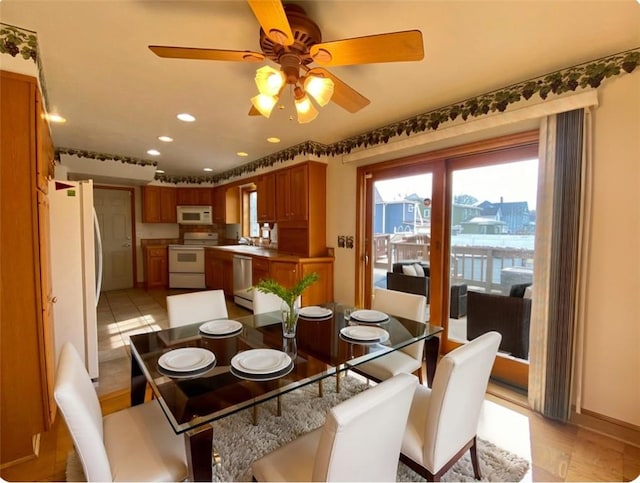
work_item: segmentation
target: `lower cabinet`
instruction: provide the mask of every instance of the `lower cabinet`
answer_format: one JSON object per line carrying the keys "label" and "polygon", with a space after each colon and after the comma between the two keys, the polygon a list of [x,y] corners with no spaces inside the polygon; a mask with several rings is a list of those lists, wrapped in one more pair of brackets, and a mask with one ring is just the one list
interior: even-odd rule
{"label": "lower cabinet", "polygon": [[226,297],[233,297],[233,254],[230,252],[212,249],[205,249],[205,282],[207,289],[216,290],[223,289]]}
{"label": "lower cabinet", "polygon": [[292,261],[270,260],[270,277],[286,287],[291,287],[305,276],[313,272],[317,273],[319,277],[317,281],[306,289],[302,295],[302,305],[305,306],[332,302],[334,298],[333,289],[333,258],[326,257],[318,258],[300,259],[297,261]]}
{"label": "lower cabinet", "polygon": [[144,267],[146,288],[166,288],[168,285],[168,255],[166,246],[145,246]]}

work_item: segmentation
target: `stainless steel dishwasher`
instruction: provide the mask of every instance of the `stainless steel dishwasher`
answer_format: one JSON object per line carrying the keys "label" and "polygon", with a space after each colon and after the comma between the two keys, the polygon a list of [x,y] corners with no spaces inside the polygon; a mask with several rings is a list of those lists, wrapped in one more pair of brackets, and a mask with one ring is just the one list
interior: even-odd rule
{"label": "stainless steel dishwasher", "polygon": [[234,293],[234,301],[236,304],[253,311],[253,292],[248,290],[252,285],[252,258],[248,256],[234,255],[233,260],[233,279],[234,283],[233,287]]}

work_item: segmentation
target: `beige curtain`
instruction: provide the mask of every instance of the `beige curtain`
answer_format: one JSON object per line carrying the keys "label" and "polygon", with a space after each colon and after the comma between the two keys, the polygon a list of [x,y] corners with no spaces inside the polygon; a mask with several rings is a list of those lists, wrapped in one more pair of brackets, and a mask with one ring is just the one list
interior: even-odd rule
{"label": "beige curtain", "polygon": [[591,162],[590,157],[590,116],[587,110],[581,109],[544,118],[541,127],[538,197],[536,223],[534,286],[530,340],[529,401],[532,408],[549,417],[564,421],[569,418],[573,387],[579,388],[582,354],[582,324],[584,301],[584,285],[587,273],[588,230],[590,217]]}

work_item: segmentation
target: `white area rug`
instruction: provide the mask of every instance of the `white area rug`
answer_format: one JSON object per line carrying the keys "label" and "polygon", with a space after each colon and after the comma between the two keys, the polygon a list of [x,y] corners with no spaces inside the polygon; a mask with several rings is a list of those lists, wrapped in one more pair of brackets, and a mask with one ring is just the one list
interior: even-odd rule
{"label": "white area rug", "polygon": [[[319,398],[317,384],[310,385],[283,396],[282,401],[282,417],[276,417],[276,401],[270,401],[259,406],[257,427],[252,425],[252,414],[250,410],[246,410],[218,421],[214,425],[214,445],[222,459],[222,465],[215,468],[214,481],[252,481],[251,464],[254,460],[293,439],[322,425],[329,408],[365,389],[367,385],[354,377],[349,377],[341,380],[341,392],[335,393],[335,377],[324,381],[324,398]],[[530,465],[525,459],[497,447],[489,442],[480,439],[478,450],[483,481],[521,481]],[[474,481],[470,458],[468,453],[448,472],[443,476],[442,481]],[[86,481],[76,453],[72,451],[67,462],[67,481]],[[397,481],[426,481],[403,464],[399,463]]]}

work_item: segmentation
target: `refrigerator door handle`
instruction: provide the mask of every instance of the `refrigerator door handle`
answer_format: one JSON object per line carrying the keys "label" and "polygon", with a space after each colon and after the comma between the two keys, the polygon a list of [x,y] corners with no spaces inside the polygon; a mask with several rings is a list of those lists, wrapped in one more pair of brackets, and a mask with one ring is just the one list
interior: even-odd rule
{"label": "refrigerator door handle", "polygon": [[103,260],[103,254],[101,236],[100,229],[97,216],[95,209],[93,209],[93,220],[94,224],[95,240],[97,249],[98,259],[98,264],[96,278],[96,290],[95,303],[97,308],[102,284]]}

